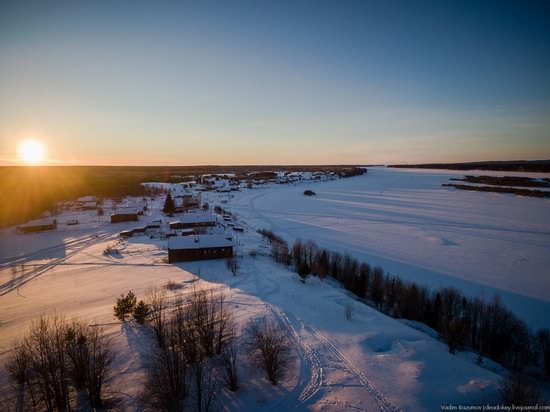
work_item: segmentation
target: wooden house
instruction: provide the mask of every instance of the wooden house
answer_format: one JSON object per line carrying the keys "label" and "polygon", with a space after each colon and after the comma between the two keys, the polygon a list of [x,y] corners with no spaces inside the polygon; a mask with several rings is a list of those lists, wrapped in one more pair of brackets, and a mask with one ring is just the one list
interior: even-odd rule
{"label": "wooden house", "polygon": [[233,256],[233,242],[222,235],[198,235],[194,236],[183,236],[169,238],[168,243],[168,259],[169,263],[228,258]]}

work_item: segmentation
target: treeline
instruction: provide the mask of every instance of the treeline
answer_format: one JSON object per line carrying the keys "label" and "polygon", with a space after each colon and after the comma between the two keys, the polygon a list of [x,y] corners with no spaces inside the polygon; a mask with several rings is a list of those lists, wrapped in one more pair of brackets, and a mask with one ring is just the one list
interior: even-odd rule
{"label": "treeline", "polygon": [[490,192],[501,193],[514,194],[519,196],[536,197],[543,198],[550,197],[550,191],[544,191],[536,189],[527,189],[511,187],[489,186],[474,186],[461,184],[449,183],[447,184],[442,184],[443,187],[452,187],[457,189],[473,191]]}
{"label": "treeline", "polygon": [[342,168],[341,170],[337,171],[337,174],[341,177],[345,177],[343,178],[358,176],[367,173],[367,169],[363,167],[350,167],[346,168]]}
{"label": "treeline", "polygon": [[466,175],[462,178],[452,178],[449,180],[457,181],[461,181],[469,183],[474,183],[490,185],[503,186],[533,187],[543,187],[547,188],[550,187],[550,178],[537,179],[528,177],[506,176],[480,176]]}
{"label": "treeline", "polygon": [[380,311],[392,317],[413,320],[426,324],[438,332],[448,345],[450,353],[455,353],[457,349],[467,348],[515,370],[521,370],[528,366],[538,367],[550,378],[550,330],[542,329],[535,333],[520,319],[503,305],[497,295],[490,302],[481,297],[467,297],[454,287],[444,287],[433,290],[411,281],[406,281],[387,273],[379,266],[373,267],[350,256],[318,247],[314,241],[303,242],[297,239],[291,249],[286,241],[272,232],[264,229],[259,231],[271,244],[273,258],[282,265],[292,266],[304,283],[308,276],[313,275],[323,279],[328,276],[338,281],[348,290]]}
{"label": "treeline", "polygon": [[455,163],[439,163],[419,164],[407,165],[403,164],[397,165],[388,165],[388,167],[401,168],[412,168],[435,169],[462,170],[482,170],[505,171],[532,172],[550,173],[550,160],[531,160],[529,161],[521,160],[519,161],[485,161],[477,162]]}
{"label": "treeline", "polygon": [[346,177],[358,174],[365,170],[352,166],[186,166],[74,166],[36,166],[32,167],[6,166],[0,168],[0,191],[3,195],[3,200],[0,204],[0,227],[18,224],[41,216],[43,212],[54,209],[55,204],[60,201],[71,200],[81,196],[92,195],[98,197],[109,197],[140,196],[144,194],[143,182],[160,182],[175,183],[195,179],[202,174],[212,174],[235,173],[246,176],[245,180],[249,179],[247,173],[258,172],[255,176],[264,176],[260,173],[272,176],[275,171],[293,171],[297,172],[316,171],[332,171]]}

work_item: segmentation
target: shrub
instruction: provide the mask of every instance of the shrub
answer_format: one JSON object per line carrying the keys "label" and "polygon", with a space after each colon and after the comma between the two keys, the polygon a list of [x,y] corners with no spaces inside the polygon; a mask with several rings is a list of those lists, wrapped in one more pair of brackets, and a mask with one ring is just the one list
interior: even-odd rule
{"label": "shrub", "polygon": [[184,286],[180,283],[176,282],[172,280],[171,280],[166,283],[165,287],[167,290],[174,291],[182,288]]}

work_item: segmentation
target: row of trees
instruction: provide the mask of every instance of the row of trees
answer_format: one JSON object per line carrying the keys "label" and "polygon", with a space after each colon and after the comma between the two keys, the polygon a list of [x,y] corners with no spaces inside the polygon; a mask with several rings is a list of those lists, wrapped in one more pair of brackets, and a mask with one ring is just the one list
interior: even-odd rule
{"label": "row of trees", "polygon": [[[268,379],[275,385],[287,369],[291,351],[286,330],[274,321],[265,319],[253,320],[246,326],[244,335],[240,336],[236,327],[233,310],[226,302],[224,294],[213,290],[195,289],[185,298],[179,296],[170,300],[164,288],[155,288],[148,291],[144,302],[147,312],[145,323],[153,333],[151,353],[146,366],[147,381],[143,398],[153,410],[174,411],[183,409],[189,394],[197,412],[209,411],[220,384],[225,384],[230,391],[237,391],[239,387],[239,368],[244,358],[264,370]],[[131,294],[129,300],[124,296],[118,299],[114,311],[120,319],[127,320],[126,316],[120,317],[120,313],[133,313],[138,300]],[[134,303],[134,309],[130,310],[127,305],[129,301]],[[246,357],[242,354],[241,347],[246,347]]]}
{"label": "row of trees", "polygon": [[54,315],[49,317],[44,315],[38,321],[33,323],[28,334],[20,341],[10,353],[6,366],[11,379],[18,386],[17,410],[38,410],[53,411],[70,410],[75,403],[75,392],[85,392],[91,408],[104,406],[103,389],[111,364],[114,359],[110,341],[101,328],[89,326],[78,320],[68,322],[62,316]]}
{"label": "row of trees", "polygon": [[489,301],[481,297],[467,297],[454,287],[444,287],[432,290],[425,286],[409,281],[405,281],[384,271],[380,266],[373,267],[350,256],[320,248],[312,241],[303,242],[297,239],[291,249],[285,240],[268,230],[259,231],[271,244],[273,258],[280,263],[293,266],[303,282],[312,274],[322,279],[330,275],[358,297],[384,313],[393,317],[413,320],[425,323],[440,333],[448,345],[451,353],[461,348],[467,348],[515,370],[520,370],[530,365],[541,368],[550,377],[550,330],[543,329],[535,333],[520,319],[503,305],[498,295]]}

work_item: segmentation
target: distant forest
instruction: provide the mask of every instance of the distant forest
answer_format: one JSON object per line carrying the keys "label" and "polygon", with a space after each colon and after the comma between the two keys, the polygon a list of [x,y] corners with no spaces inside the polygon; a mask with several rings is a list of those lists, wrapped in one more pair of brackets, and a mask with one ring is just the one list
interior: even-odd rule
{"label": "distant forest", "polygon": [[203,174],[214,174],[235,173],[240,178],[245,178],[250,172],[277,171],[285,172],[334,171],[344,176],[355,175],[358,169],[354,166],[341,165],[297,166],[258,165],[258,166],[98,166],[37,166],[33,167],[15,166],[0,167],[0,191],[2,198],[0,205],[0,227],[21,223],[41,216],[43,212],[54,209],[56,202],[76,199],[77,197],[91,195],[101,198],[106,197],[120,198],[126,196],[139,196],[144,194],[143,182],[163,182],[176,183],[191,179]]}
{"label": "distant forest", "polygon": [[481,170],[504,171],[530,172],[541,173],[550,173],[550,160],[535,160],[529,161],[522,160],[518,161],[488,161],[459,163],[434,163],[407,165],[403,164],[393,165],[389,165],[387,167],[402,168],[442,169],[457,170]]}

